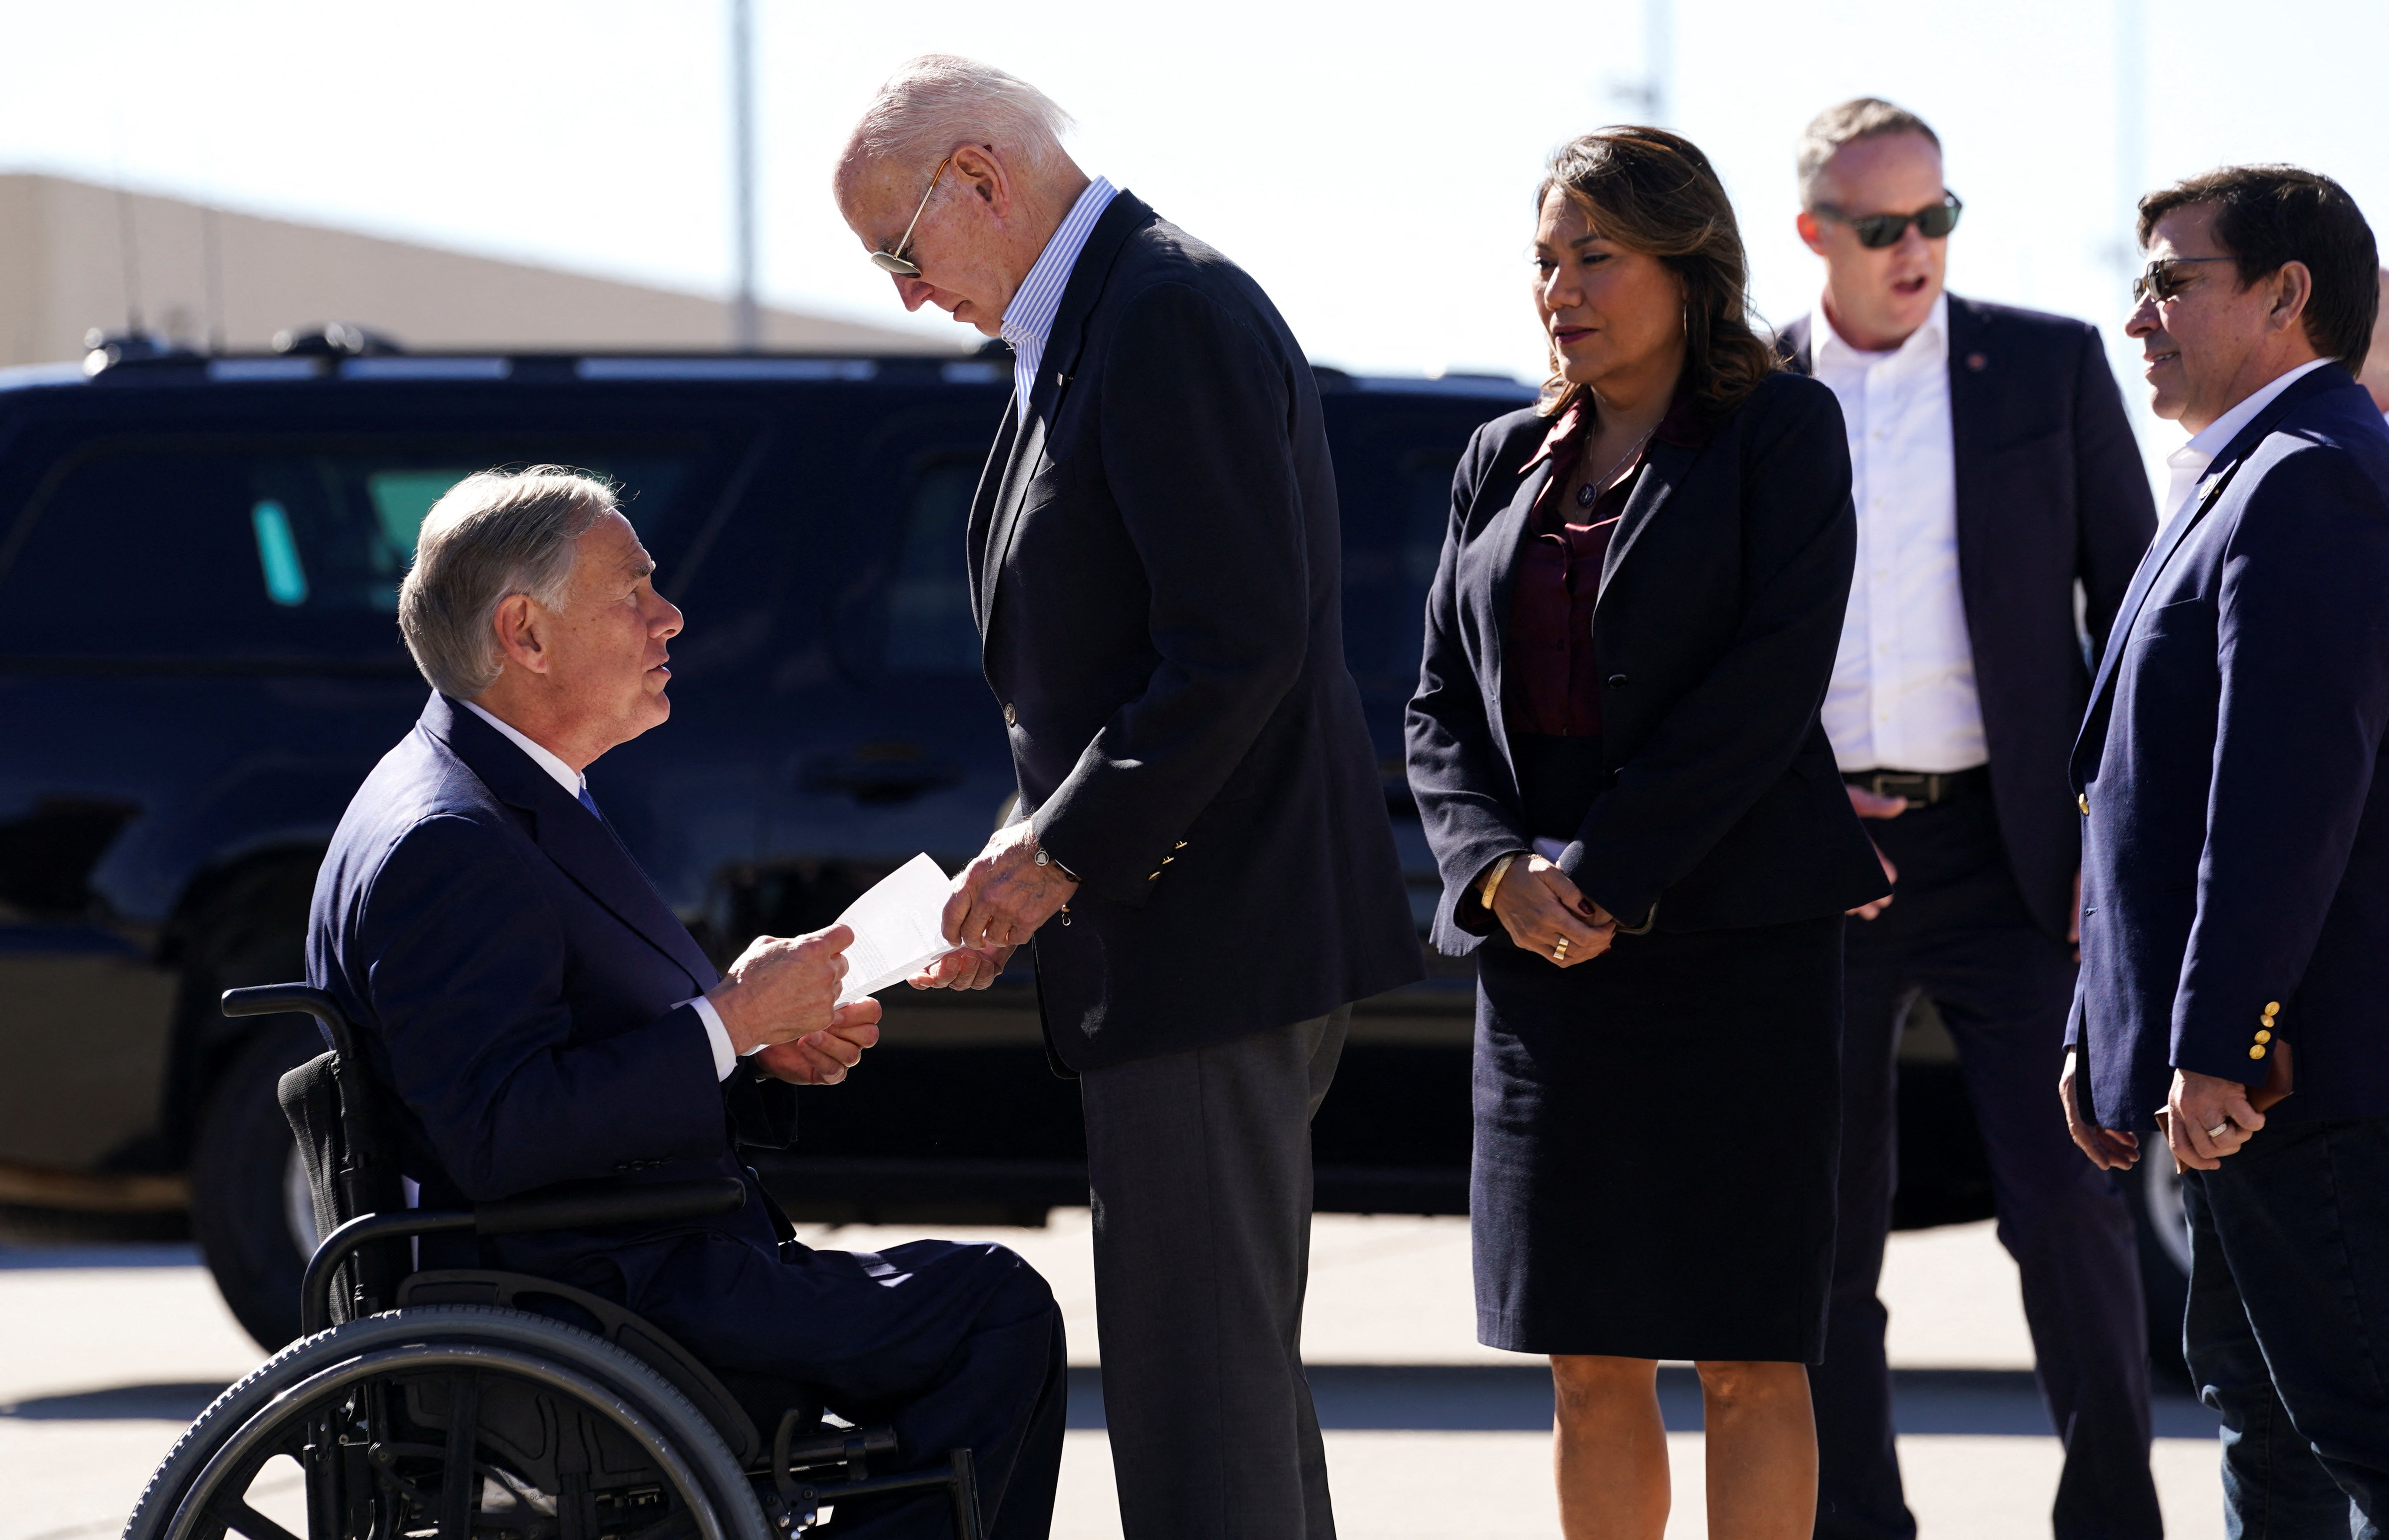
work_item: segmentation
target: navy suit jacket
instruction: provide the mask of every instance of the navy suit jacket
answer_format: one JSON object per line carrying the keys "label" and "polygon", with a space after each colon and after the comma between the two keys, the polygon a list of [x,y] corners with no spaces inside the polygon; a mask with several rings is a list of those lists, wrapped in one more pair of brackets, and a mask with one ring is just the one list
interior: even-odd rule
{"label": "navy suit jacket", "polygon": [[1264,294],[1242,271],[1123,191],[1097,222],[1067,284],[1023,422],[1009,405],[972,511],[967,551],[987,679],[1003,705],[1025,815],[1046,848],[1082,881],[1067,912],[1039,931],[1034,952],[1047,1040],[1068,1068],[1084,1070],[1202,1046],[1307,1019],[1422,976],[1423,964],[1374,754],[1343,653],[1337,497],[1314,378],[1299,347]]}
{"label": "navy suit jacket", "polygon": [[[607,825],[485,720],[435,694],[414,729],[370,772],[338,826],[314,887],[308,945],[310,983],[329,991],[362,1029],[377,1082],[396,1104],[403,1167],[430,1206],[494,1200],[569,1183],[624,1184],[733,1176],[750,1184],[747,1208],[730,1215],[657,1228],[659,1233],[709,1228],[775,1244],[760,1191],[733,1152],[732,1119],[747,1143],[786,1144],[793,1126],[794,1088],[740,1066],[718,1083],[708,1032],[687,1001],[718,982],[716,971]],[[578,1257],[645,1236],[611,1231],[603,1236],[530,1235],[482,1242],[484,1261],[554,1277]]]}
{"label": "navy suit jacket", "polygon": [[[1629,926],[1677,931],[1757,926],[1839,913],[1885,892],[1881,867],[1850,806],[1819,718],[1839,638],[1857,543],[1843,418],[1831,390],[1810,379],[1772,375],[1697,449],[1654,440],[1608,548],[1592,625],[1603,675],[1602,757],[1608,782],[1558,863],[1588,895]],[[1444,883],[1434,938],[1447,953],[1472,951],[1492,924],[1468,885],[1499,855],[1528,846],[1524,807],[1503,719],[1503,671],[1512,580],[1534,502],[1552,473],[1549,459],[1520,474],[1552,424],[1526,409],[1478,428],[1456,472],[1451,524],[1429,595],[1421,685],[1408,711],[1408,773]]]}
{"label": "navy suit jacket", "polygon": [[2125,598],[2071,765],[2085,833],[2083,960],[2067,1040],[2086,1052],[2091,1110],[2104,1127],[2150,1130],[2177,1068],[2252,1083],[2265,1080],[2270,1041],[2293,1044],[2294,1091],[2271,1115],[2297,1119],[2389,1115],[2389,789],[2380,757],[2389,716],[2389,434],[2365,391],[2333,363],[2294,382],[2221,452],[2188,507],[2160,534]]}
{"label": "navy suit jacket", "polygon": [[[2075,590],[2079,581],[2094,658],[2103,650],[2117,606],[2155,528],[2155,512],[2142,460],[2098,332],[2077,320],[1952,297],[1948,299],[1949,365],[1960,585],[1988,751],[1992,795],[2009,865],[2035,923],[2054,937],[2070,928],[2080,836],[2065,782],[2067,759],[2088,699],[2090,675],[2076,628]],[[1793,368],[1809,373],[1812,354],[1808,316],[1781,333],[1777,345]]]}

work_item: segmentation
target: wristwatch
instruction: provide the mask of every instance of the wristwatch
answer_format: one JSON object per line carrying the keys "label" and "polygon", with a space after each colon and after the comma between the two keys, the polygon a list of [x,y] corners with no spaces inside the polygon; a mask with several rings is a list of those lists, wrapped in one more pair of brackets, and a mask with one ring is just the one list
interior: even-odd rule
{"label": "wristwatch", "polygon": [[1072,883],[1077,884],[1081,880],[1064,864],[1053,857],[1041,844],[1037,848],[1034,860],[1039,867],[1049,867],[1057,871]]}

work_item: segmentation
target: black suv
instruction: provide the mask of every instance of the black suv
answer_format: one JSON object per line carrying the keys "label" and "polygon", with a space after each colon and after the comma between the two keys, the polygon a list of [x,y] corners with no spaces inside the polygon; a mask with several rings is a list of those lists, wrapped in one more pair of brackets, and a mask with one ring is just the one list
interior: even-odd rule
{"label": "black suv", "polygon": [[[689,625],[674,646],[673,720],[596,765],[592,786],[655,882],[719,961],[759,934],[812,930],[916,850],[955,868],[978,849],[1016,791],[1001,722],[982,679],[961,554],[967,506],[1010,386],[1008,359],[375,354],[165,357],[0,373],[0,1204],[59,1211],[189,1211],[189,1221],[233,1309],[262,1343],[287,1341],[311,1222],[303,1179],[272,1092],[278,1075],[317,1048],[304,1018],[232,1022],[214,1008],[224,988],[301,977],[305,910],[324,842],[363,774],[411,725],[427,693],[395,635],[394,597],[424,512],[461,475],[499,464],[567,463],[611,477]],[[801,1144],[762,1172],[791,1214],[818,1218],[1032,1222],[1086,1194],[1076,1090],[1045,1067],[1030,981],[1021,964],[983,995],[890,995],[882,1046],[850,1083],[805,1097]],[[1423,928],[1437,880],[1400,770],[1401,710],[1416,676],[1422,602],[1444,535],[1452,465],[1475,426],[1532,399],[1513,380],[1374,380],[1319,370],[1345,518],[1346,636]],[[1437,960],[1427,982],[1364,1004],[1315,1136],[1322,1209],[1455,1214],[1465,1210],[1472,986],[1467,966]],[[1989,1213],[1978,1144],[1950,1070],[1923,1054],[1905,1082],[1903,1220],[1935,1224]]]}

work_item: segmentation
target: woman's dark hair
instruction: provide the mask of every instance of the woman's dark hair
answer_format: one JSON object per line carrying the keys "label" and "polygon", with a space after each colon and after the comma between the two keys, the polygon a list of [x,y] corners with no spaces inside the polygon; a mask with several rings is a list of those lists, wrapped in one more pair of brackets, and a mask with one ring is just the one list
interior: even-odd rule
{"label": "woman's dark hair", "polygon": [[[1603,236],[1626,248],[1656,257],[1679,277],[1684,289],[1688,375],[1702,409],[1714,416],[1731,413],[1781,363],[1773,349],[1757,335],[1750,323],[1747,258],[1730,200],[1707,157],[1687,139],[1659,127],[1612,126],[1570,141],[1553,152],[1535,197],[1538,213],[1554,188],[1562,191],[1586,213]],[[1555,356],[1539,411],[1554,416],[1574,400],[1580,389],[1565,379]]]}
{"label": "woman's dark hair", "polygon": [[2204,204],[2215,207],[2214,232],[2225,253],[2233,257],[2242,290],[2295,260],[2307,265],[2314,287],[2302,319],[2309,341],[2319,353],[2340,361],[2352,375],[2362,371],[2379,303],[2379,261],[2374,235],[2351,197],[2333,179],[2293,165],[2220,167],[2148,195],[2140,200],[2138,235],[2145,249],[2160,219],[2180,208]]}

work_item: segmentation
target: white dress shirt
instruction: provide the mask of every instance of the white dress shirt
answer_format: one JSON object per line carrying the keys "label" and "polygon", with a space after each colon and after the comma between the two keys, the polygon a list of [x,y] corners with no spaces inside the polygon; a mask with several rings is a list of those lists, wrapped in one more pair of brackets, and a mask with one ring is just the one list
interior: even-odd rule
{"label": "white dress shirt", "polygon": [[1859,541],[1853,582],[1822,720],[1841,768],[1948,773],[1987,764],[1987,752],[1959,574],[1947,295],[1898,349],[1885,352],[1859,350],[1834,331],[1820,302],[1812,315],[1810,335],[1813,375],[1834,391],[1846,422]]}
{"label": "white dress shirt", "polygon": [[[556,754],[472,701],[461,703],[521,749],[530,759],[577,802],[586,791],[585,775],[575,771]],[[691,1006],[703,1023],[709,1037],[718,1080],[725,1079],[735,1066],[738,1055],[735,1052],[725,1026],[712,1002],[702,995],[679,1003]]]}
{"label": "white dress shirt", "polygon": [[1001,320],[1000,334],[1015,351],[1016,416],[1024,423],[1036,375],[1063,295],[1077,261],[1094,225],[1118,192],[1105,177],[1097,176],[1081,193],[1014,296]]}
{"label": "white dress shirt", "polygon": [[2167,456],[2170,479],[2164,509],[2164,524],[2168,524],[2184,510],[2216,458],[2246,426],[2294,381],[2332,361],[2319,358],[2291,370],[2260,388]]}

